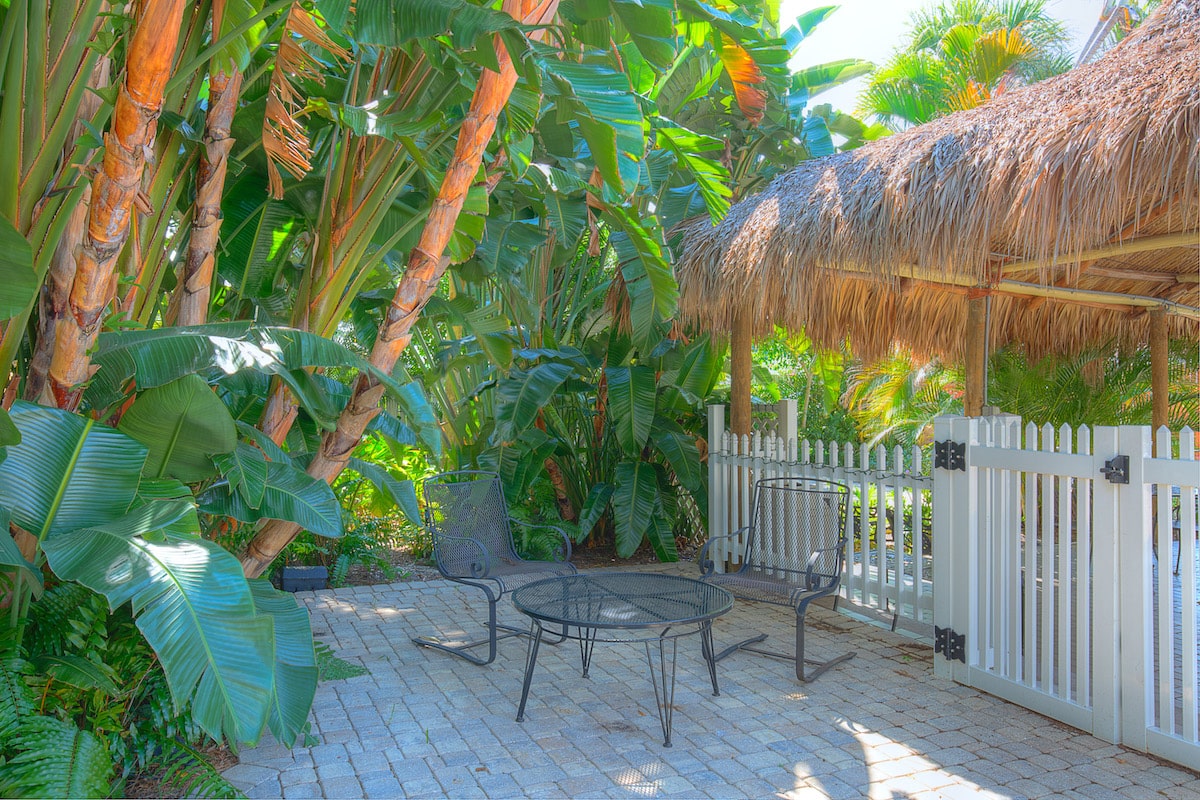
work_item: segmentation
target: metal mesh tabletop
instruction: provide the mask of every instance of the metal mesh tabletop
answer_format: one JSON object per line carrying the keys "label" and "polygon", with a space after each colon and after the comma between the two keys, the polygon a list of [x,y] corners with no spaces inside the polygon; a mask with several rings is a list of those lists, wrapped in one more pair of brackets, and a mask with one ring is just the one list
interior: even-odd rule
{"label": "metal mesh tabletop", "polygon": [[734,603],[731,594],[722,588],[679,576],[644,573],[605,573],[601,574],[583,574],[539,580],[516,589],[512,595],[512,602],[519,611],[541,621],[590,629],[634,629],[663,627],[710,620],[729,611]]}

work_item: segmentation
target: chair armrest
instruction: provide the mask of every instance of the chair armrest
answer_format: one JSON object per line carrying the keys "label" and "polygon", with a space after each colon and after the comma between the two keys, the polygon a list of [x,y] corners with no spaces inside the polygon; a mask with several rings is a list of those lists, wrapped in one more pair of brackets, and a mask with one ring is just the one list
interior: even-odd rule
{"label": "chair armrest", "polygon": [[833,576],[833,584],[828,586],[822,585],[814,585],[817,583],[814,579],[814,569],[821,554],[829,552],[837,552],[841,550],[842,545],[840,543],[830,547],[814,549],[809,558],[804,571],[805,579],[806,591],[829,591],[840,582],[840,575]]}
{"label": "chair armrest", "polygon": [[440,573],[449,578],[484,578],[490,573],[490,557],[483,545],[477,539],[441,534],[434,534],[434,553],[435,561]]}
{"label": "chair armrest", "polygon": [[555,562],[569,562],[572,554],[572,548],[570,539],[562,529],[558,526],[546,523],[535,523],[511,517],[509,519],[510,525],[522,525],[528,528],[548,528],[557,531],[563,540],[563,545],[554,551],[554,556],[551,560]]}
{"label": "chair armrest", "polygon": [[709,552],[712,545],[717,542],[723,540],[731,540],[750,529],[749,527],[745,527],[728,534],[709,538],[702,547],[697,557],[697,561],[702,577],[706,577],[713,574],[715,570],[715,564],[709,556]]}

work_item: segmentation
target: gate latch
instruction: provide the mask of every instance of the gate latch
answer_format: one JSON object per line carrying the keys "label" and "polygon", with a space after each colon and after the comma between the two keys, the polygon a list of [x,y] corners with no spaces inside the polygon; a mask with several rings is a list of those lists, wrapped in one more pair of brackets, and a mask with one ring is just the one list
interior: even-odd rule
{"label": "gate latch", "polygon": [[951,628],[934,627],[935,639],[934,650],[935,654],[940,653],[948,660],[957,660],[965,664],[965,634],[958,634]]}
{"label": "gate latch", "polygon": [[1105,461],[1105,466],[1099,471],[1110,483],[1117,484],[1129,484],[1130,480],[1129,471],[1129,456],[1125,455],[1117,455],[1112,458]]}
{"label": "gate latch", "polygon": [[949,470],[958,470],[965,471],[965,443],[958,443],[949,439],[939,442],[935,442],[934,447],[935,458],[934,463],[935,468],[943,468]]}

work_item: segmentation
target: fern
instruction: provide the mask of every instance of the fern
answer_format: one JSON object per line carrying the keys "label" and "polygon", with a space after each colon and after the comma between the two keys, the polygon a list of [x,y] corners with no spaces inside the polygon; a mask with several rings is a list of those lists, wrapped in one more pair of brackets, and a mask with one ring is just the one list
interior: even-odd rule
{"label": "fern", "polygon": [[80,584],[71,582],[48,589],[43,596],[30,610],[30,626],[26,634],[26,644],[30,653],[60,655],[71,652],[85,654],[90,651],[107,649],[109,611],[103,598]]}
{"label": "fern", "polygon": [[176,739],[160,738],[158,742],[162,752],[155,760],[155,766],[162,768],[162,785],[179,791],[185,797],[200,797],[243,798],[244,794],[231,784],[194,748]]}
{"label": "fern", "polygon": [[0,766],[0,797],[102,797],[107,795],[113,765],[106,746],[99,737],[68,722],[51,717],[36,716],[21,723],[8,739],[7,748],[16,751],[16,755]]}
{"label": "fern", "polygon": [[36,714],[36,697],[24,678],[31,670],[29,664],[16,656],[0,660],[0,754],[7,752],[10,739],[21,724]]}

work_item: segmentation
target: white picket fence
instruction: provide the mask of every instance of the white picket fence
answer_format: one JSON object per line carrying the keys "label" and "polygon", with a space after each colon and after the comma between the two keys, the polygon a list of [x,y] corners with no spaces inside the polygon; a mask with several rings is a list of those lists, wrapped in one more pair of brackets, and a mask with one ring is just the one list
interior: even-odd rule
{"label": "white picket fence", "polygon": [[[759,414],[755,434],[739,437],[725,430],[725,408],[719,405],[709,406],[709,535],[727,535],[750,525],[750,503],[738,500],[751,497],[755,481],[765,478],[792,475],[835,481],[849,486],[851,496],[841,600],[858,610],[883,616],[894,626],[900,624],[931,635],[933,622],[932,561],[927,540],[931,525],[932,478],[924,474],[921,449],[872,447],[862,444],[799,440],[795,436],[795,401],[781,401],[774,425]],[[746,543],[737,538],[715,554],[719,565]]]}
{"label": "white picket fence", "polygon": [[[844,603],[927,633],[939,628],[942,654],[935,660],[937,674],[982,689],[1096,735],[1200,770],[1200,545],[1197,541],[1200,476],[1195,433],[1186,428],[1175,441],[1164,428],[1158,435],[1158,457],[1153,457],[1149,427],[1037,428],[1009,415],[976,419],[943,416],[935,424],[935,440],[960,444],[937,469],[923,463],[921,452],[844,443],[796,441],[795,401],[784,401],[774,415],[758,413],[753,436],[739,438],[726,431],[724,406],[709,407],[709,534],[725,535],[748,525],[754,481],[766,477],[798,475],[842,482],[853,489],[841,596]],[[1123,477],[1113,472],[1118,455],[1128,457]],[[932,548],[924,538],[932,519]],[[1103,471],[1127,482],[1110,483]]]}
{"label": "white picket fence", "polygon": [[937,673],[1004,698],[1097,735],[1200,770],[1200,698],[1197,536],[1197,489],[1200,479],[1193,431],[1185,428],[1176,442],[1165,429],[1159,431],[1157,458],[1152,457],[1148,427],[1038,428],[1009,415],[982,419],[939,418],[934,439],[962,444],[960,463],[934,469],[935,624],[947,635],[938,641],[962,644],[935,661]]}

